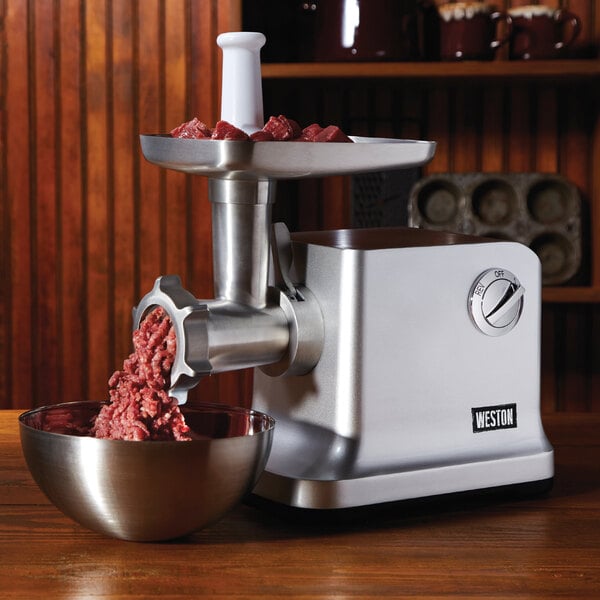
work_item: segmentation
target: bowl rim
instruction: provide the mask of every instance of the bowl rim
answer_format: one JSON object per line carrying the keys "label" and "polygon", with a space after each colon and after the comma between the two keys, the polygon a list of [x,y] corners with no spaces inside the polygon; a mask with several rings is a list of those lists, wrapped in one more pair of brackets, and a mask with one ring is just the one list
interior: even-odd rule
{"label": "bowl rim", "polygon": [[[267,434],[274,429],[276,422],[272,416],[255,409],[229,405],[222,403],[213,403],[203,402],[190,406],[180,405],[185,410],[192,412],[205,412],[234,413],[258,417],[264,420],[267,425],[260,431],[239,435],[235,435],[219,438],[194,439],[185,441],[186,445],[191,443],[195,445],[200,444],[214,443],[220,440],[230,440]],[[58,408],[73,407],[83,405],[97,405],[99,408],[110,403],[106,401],[81,400],[41,406],[29,409],[19,414],[18,419],[20,426],[29,431],[38,432],[43,435],[58,436],[62,438],[77,438],[81,440],[94,440],[86,443],[96,443],[139,444],[140,440],[123,440],[103,438],[97,438],[90,435],[77,435],[43,430],[33,427],[25,422],[27,418],[35,414]],[[163,445],[181,444],[181,440],[151,440],[152,446]]]}

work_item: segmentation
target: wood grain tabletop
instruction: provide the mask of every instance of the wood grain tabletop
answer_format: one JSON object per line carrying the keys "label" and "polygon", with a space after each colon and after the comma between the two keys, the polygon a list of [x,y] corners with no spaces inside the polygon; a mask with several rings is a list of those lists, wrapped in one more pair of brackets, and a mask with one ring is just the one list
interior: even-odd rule
{"label": "wood grain tabletop", "polygon": [[165,543],[134,543],[108,538],[85,529],[64,516],[48,502],[31,479],[21,453],[16,410],[0,411],[0,599],[164,598],[413,598],[600,598],[600,414],[550,414],[544,417],[546,431],[556,450],[556,483],[549,493],[532,497],[457,498],[416,506],[398,505],[334,521],[285,515],[275,511],[243,504],[216,524],[183,539]]}

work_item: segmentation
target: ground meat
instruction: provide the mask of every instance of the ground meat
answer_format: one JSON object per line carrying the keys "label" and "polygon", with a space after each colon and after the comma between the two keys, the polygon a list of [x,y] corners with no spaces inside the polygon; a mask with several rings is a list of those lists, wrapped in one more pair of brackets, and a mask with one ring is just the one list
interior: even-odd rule
{"label": "ground meat", "polygon": [[94,421],[94,417],[86,414],[85,411],[72,413],[68,406],[62,407],[58,406],[51,409],[39,412],[28,424],[34,428],[39,430],[67,435],[80,436],[89,436]]}
{"label": "ground meat", "polygon": [[332,124],[324,128],[315,123],[303,129],[297,122],[282,115],[270,117],[261,130],[254,132],[249,136],[243,131],[226,121],[219,121],[212,130],[196,118],[184,123],[173,129],[169,134],[173,137],[199,139],[209,138],[216,140],[249,140],[257,142],[272,141],[339,142],[352,143],[352,140],[338,127]]}
{"label": "ground meat", "polygon": [[174,329],[169,317],[160,306],[147,315],[133,335],[134,352],[124,361],[123,369],[115,372],[109,380],[110,402],[102,408],[96,419],[91,434],[98,438],[129,440],[190,440],[189,429],[178,406],[177,400],[168,396],[171,368],[175,357],[176,341]]}

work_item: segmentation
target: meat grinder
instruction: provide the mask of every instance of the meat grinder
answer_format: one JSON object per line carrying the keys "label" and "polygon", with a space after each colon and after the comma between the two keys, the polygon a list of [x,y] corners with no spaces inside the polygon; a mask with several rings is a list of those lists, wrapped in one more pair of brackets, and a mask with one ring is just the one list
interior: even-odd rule
{"label": "meat grinder", "polygon": [[[253,493],[266,499],[298,508],[336,509],[508,486],[545,487],[553,479],[553,451],[544,434],[540,416],[540,349],[541,277],[538,257],[522,244],[454,234],[403,228],[328,231],[290,234],[283,224],[270,225],[277,180],[404,168],[425,164],[434,155],[434,142],[354,137],[352,143],[264,142],[175,139],[165,135],[141,135],[144,157],[159,166],[208,177],[212,214],[215,299],[200,300],[183,288],[178,276],[161,276],[134,311],[134,328],[149,308],[158,304],[168,312],[176,328],[177,351],[171,377],[171,394],[184,404],[188,390],[206,375],[255,366],[252,406],[276,418],[273,446],[267,466]],[[217,38],[223,50],[222,118],[250,133],[263,125],[259,53],[265,37],[256,33],[228,33]]]}

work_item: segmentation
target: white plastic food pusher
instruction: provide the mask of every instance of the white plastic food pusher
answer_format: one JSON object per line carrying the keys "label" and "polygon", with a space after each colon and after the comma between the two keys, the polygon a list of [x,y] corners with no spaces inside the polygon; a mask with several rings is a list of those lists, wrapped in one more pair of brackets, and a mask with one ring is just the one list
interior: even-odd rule
{"label": "white plastic food pusher", "polygon": [[267,40],[261,32],[229,32],[221,34],[217,37],[217,43],[223,50],[221,110],[221,119],[228,122],[249,134],[262,129],[264,124],[260,56],[260,50]]}

